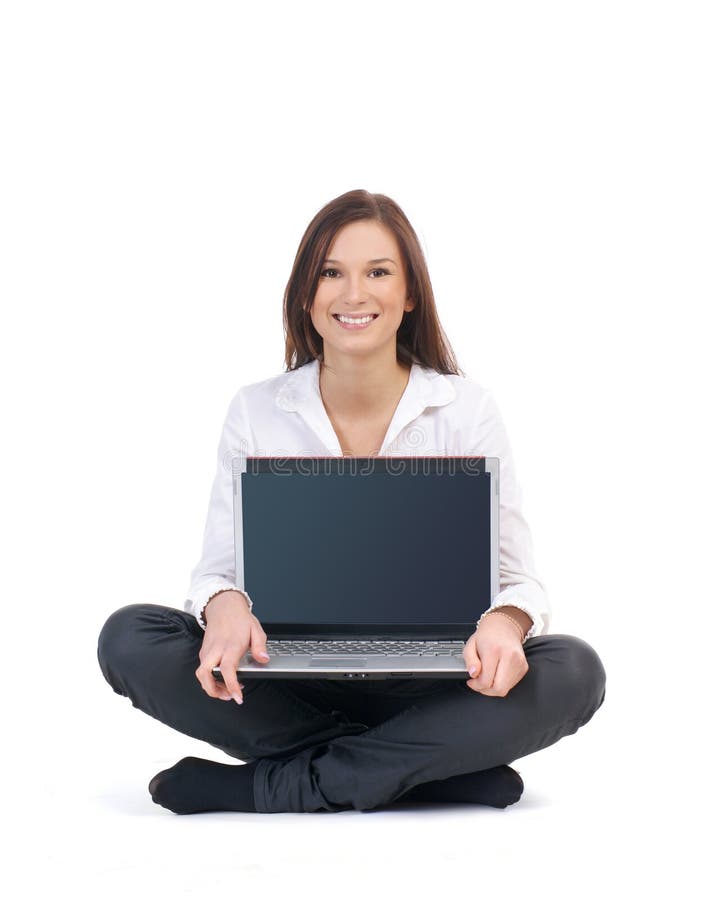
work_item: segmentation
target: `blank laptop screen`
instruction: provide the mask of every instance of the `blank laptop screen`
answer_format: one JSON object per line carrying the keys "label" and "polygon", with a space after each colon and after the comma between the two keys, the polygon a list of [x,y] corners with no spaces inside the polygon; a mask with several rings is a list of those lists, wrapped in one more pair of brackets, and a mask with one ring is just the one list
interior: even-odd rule
{"label": "blank laptop screen", "polygon": [[272,458],[248,457],[246,470],[240,475],[244,569],[244,585],[254,601],[261,621],[309,626],[314,625],[435,625],[474,622],[491,603],[491,476],[480,457],[349,458],[345,457]]}

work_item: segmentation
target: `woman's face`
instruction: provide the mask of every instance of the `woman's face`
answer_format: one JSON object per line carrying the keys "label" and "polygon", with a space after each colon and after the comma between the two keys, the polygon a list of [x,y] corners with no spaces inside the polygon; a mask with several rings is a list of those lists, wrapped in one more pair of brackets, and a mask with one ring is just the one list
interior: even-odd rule
{"label": "woman's face", "polygon": [[[391,343],[395,357],[396,337],[404,312],[414,309],[414,301],[407,298],[406,275],[396,239],[390,230],[376,221],[362,220],[346,225],[338,231],[324,260],[312,308],[310,312],[313,325],[324,341],[324,360],[329,363],[336,353],[363,356],[372,354]],[[346,327],[337,320],[338,314],[354,319],[372,315],[369,325]]]}

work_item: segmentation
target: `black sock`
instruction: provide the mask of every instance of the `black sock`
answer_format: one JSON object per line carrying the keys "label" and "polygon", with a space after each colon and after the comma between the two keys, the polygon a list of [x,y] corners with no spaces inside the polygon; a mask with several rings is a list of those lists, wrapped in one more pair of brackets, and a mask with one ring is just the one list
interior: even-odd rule
{"label": "black sock", "polygon": [[256,812],[253,791],[253,776],[257,761],[242,765],[229,765],[187,756],[170,768],[160,772],[149,782],[149,791],[154,802],[178,814],[218,811]]}
{"label": "black sock", "polygon": [[522,794],[524,785],[521,776],[508,765],[501,765],[490,769],[453,776],[443,780],[428,782],[415,786],[394,800],[395,803],[445,803],[461,802],[481,804],[502,809],[516,802]]}

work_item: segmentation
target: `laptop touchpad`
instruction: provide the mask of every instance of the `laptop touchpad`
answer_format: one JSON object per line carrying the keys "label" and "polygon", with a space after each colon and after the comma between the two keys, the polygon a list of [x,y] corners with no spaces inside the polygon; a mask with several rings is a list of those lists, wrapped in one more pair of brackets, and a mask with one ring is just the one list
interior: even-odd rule
{"label": "laptop touchpad", "polygon": [[360,667],[366,665],[366,660],[362,658],[352,657],[347,657],[343,658],[335,657],[328,658],[322,657],[312,657],[310,665],[313,666],[336,667],[346,668],[347,667]]}

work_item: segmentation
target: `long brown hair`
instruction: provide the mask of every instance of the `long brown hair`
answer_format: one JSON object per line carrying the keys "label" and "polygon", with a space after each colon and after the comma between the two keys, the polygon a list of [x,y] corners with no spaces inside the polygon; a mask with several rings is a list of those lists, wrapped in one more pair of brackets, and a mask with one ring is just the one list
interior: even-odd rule
{"label": "long brown hair", "polygon": [[415,362],[444,374],[464,374],[458,366],[452,349],[439,322],[434,296],[425,258],[415,231],[397,203],[387,196],[356,189],[345,193],[325,205],[310,222],[301,240],[284,296],[283,313],[286,370],[290,371],[323,356],[323,340],[314,327],[309,313],[317,288],[323,261],[337,232],[346,224],[362,220],[373,220],[389,228],[396,238],[406,272],[408,295],[416,302],[413,310],[405,313],[397,334],[397,360],[408,365]]}

